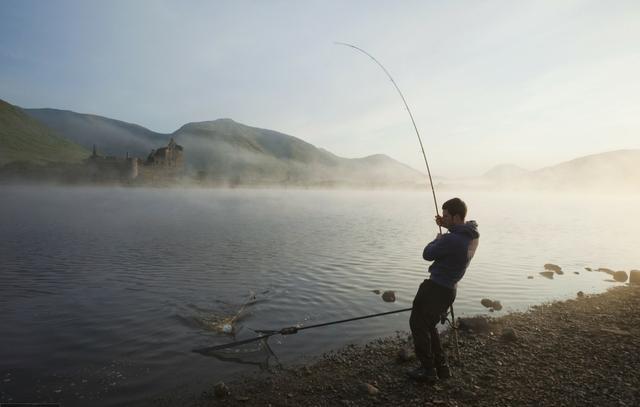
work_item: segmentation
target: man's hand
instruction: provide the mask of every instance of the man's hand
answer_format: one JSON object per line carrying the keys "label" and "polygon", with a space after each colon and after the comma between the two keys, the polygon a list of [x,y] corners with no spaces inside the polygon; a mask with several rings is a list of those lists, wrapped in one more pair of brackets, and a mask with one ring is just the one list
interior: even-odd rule
{"label": "man's hand", "polygon": [[442,216],[438,215],[435,216],[435,221],[438,226],[441,227],[443,226],[443,220]]}

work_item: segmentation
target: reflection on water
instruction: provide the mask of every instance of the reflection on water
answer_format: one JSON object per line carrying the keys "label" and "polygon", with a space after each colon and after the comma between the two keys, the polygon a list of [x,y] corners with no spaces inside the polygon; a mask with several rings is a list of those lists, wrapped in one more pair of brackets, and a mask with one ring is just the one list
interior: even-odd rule
{"label": "reflection on water", "polygon": [[[436,235],[429,192],[302,191],[290,190],[184,190],[160,189],[3,187],[0,258],[0,300],[3,334],[0,343],[0,390],[16,400],[65,401],[67,405],[112,405],[131,403],[176,387],[198,386],[258,368],[269,354],[264,346],[230,351],[213,359],[194,353],[190,350],[252,337],[255,329],[277,329],[298,324],[307,325],[409,307],[428,265],[420,258],[424,245]],[[640,220],[625,215],[636,209],[640,199],[629,198],[492,194],[473,192],[459,195],[469,204],[469,218],[478,220],[481,236],[480,247],[457,293],[456,312],[458,316],[489,312],[479,302],[485,297],[501,301],[505,313],[547,300],[574,297],[577,291],[599,292],[615,284],[606,273],[585,271],[585,267],[619,270],[640,269],[634,249],[638,247]],[[268,342],[284,365],[353,342],[360,342],[408,328],[408,314],[398,314],[277,337]],[[560,265],[565,273],[549,280],[540,275],[546,262]],[[386,304],[373,290],[395,290],[398,301]],[[233,321],[252,290],[256,299]],[[234,328],[229,334],[219,327],[231,322]],[[455,194],[441,194],[442,200]]]}

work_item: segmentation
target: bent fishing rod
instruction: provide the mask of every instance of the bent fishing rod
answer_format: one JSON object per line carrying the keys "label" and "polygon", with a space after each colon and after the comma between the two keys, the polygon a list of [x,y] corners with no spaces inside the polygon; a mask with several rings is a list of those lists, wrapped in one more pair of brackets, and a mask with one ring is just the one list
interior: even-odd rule
{"label": "bent fishing rod", "polygon": [[[439,210],[430,169],[424,147],[418,128],[410,108],[401,90],[387,69],[373,56],[362,48],[352,44],[341,42],[337,42],[334,44],[345,46],[356,50],[364,54],[377,64],[382,69],[389,79],[402,99],[405,108],[409,115],[419,142],[419,143],[426,167],[436,212],[437,219],[439,216]],[[456,349],[458,360],[460,360],[460,356],[458,344],[458,335],[455,323],[455,317],[453,307],[453,305],[450,306],[450,311],[452,318],[452,326],[454,333]],[[442,234],[442,226],[438,223],[439,232]]]}

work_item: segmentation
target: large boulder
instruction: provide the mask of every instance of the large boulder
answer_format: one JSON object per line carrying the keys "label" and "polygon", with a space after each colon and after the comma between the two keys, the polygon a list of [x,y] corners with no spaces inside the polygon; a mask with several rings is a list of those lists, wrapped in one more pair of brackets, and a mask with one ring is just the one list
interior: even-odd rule
{"label": "large boulder", "polygon": [[563,274],[562,271],[561,267],[555,264],[549,263],[548,263],[544,265],[545,270],[547,270],[552,271],[558,274]]}
{"label": "large boulder", "polygon": [[390,291],[385,291],[382,295],[382,299],[386,302],[395,302],[396,300],[395,292],[388,290]]}
{"label": "large boulder", "polygon": [[486,334],[490,332],[491,328],[488,320],[481,316],[474,316],[476,317],[462,318],[458,318],[458,325],[459,329],[469,332]]}
{"label": "large boulder", "polygon": [[640,270],[631,270],[629,273],[629,283],[632,284],[640,284]]}
{"label": "large boulder", "polygon": [[487,308],[491,308],[493,303],[492,299],[484,298],[481,300],[481,305],[482,305]]}
{"label": "large boulder", "polygon": [[544,272],[540,272],[539,274],[549,279],[553,279],[555,273],[552,271],[542,271]]}
{"label": "large boulder", "polygon": [[214,389],[214,395],[218,398],[223,398],[230,395],[230,391],[224,382],[219,382],[215,384]]}
{"label": "large boulder", "polygon": [[613,273],[613,279],[619,282],[623,282],[627,281],[628,277],[627,273],[624,271],[617,271]]}

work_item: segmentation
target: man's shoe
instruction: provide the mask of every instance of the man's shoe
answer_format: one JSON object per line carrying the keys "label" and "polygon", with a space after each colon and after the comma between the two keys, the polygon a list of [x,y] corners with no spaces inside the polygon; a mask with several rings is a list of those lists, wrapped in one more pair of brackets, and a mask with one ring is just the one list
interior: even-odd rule
{"label": "man's shoe", "polygon": [[435,368],[429,368],[419,367],[409,371],[407,373],[409,377],[416,381],[432,383],[437,381],[438,377],[437,372]]}
{"label": "man's shoe", "polygon": [[437,372],[437,376],[441,379],[449,379],[452,375],[450,368],[447,364],[441,364],[443,365],[439,365],[436,369]]}

